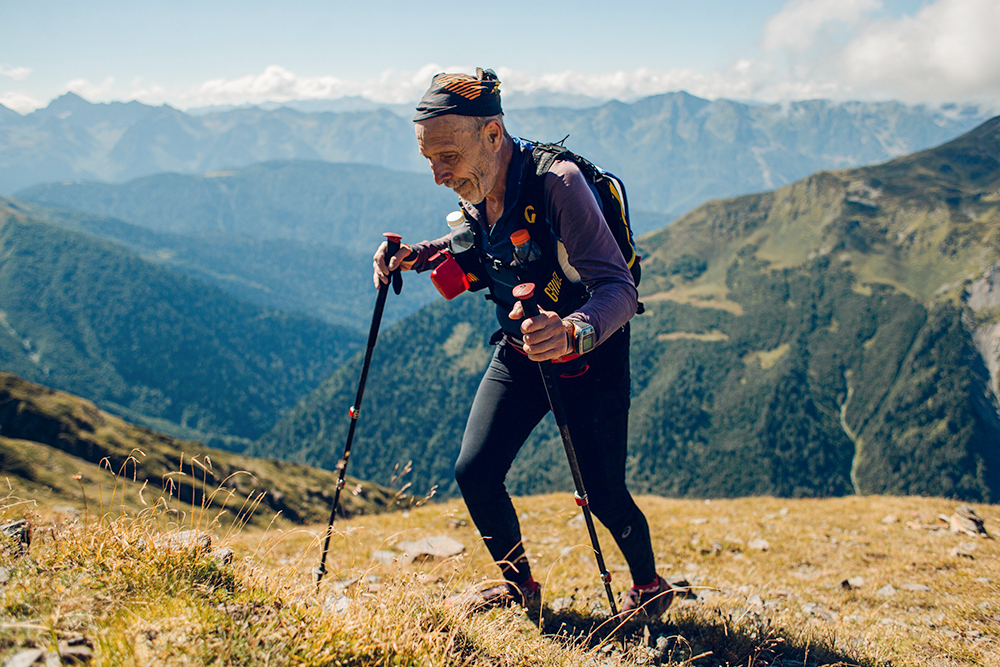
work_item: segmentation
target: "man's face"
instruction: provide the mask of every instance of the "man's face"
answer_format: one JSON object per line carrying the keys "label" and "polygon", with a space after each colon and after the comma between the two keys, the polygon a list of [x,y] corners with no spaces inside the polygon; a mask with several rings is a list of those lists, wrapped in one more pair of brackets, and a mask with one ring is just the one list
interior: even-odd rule
{"label": "man's face", "polygon": [[444,115],[415,123],[416,136],[421,154],[429,161],[436,184],[447,186],[468,202],[478,205],[492,190],[496,184],[499,168],[498,152],[492,148],[500,143],[491,141],[491,137],[496,138],[496,132],[490,132],[493,126],[499,131],[499,124],[477,130],[475,120],[468,117]]}

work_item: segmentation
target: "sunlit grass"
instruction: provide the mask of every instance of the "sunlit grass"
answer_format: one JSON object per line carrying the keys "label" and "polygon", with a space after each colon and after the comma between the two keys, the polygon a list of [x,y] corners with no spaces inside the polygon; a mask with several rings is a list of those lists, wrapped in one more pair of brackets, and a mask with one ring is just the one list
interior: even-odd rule
{"label": "sunlit grass", "polygon": [[[1000,563],[997,541],[926,528],[954,510],[955,503],[941,499],[869,497],[810,500],[762,498],[702,501],[644,497],[637,499],[649,518],[660,573],[689,581],[692,599],[678,599],[662,621],[620,627],[607,619],[607,604],[586,533],[569,493],[515,499],[534,573],[543,585],[543,616],[530,619],[516,608],[477,615],[445,607],[444,597],[491,583],[497,574],[460,501],[415,504],[407,511],[337,520],[332,538],[327,576],[318,592],[313,577],[326,524],[294,528],[281,522],[225,523],[216,509],[183,506],[166,494],[137,503],[123,498],[139,491],[128,479],[105,469],[98,485],[85,485],[89,508],[75,517],[36,503],[11,485],[0,511],[0,522],[27,516],[34,525],[30,551],[23,557],[5,549],[0,560],[10,580],[1,587],[0,660],[30,646],[53,651],[61,639],[81,634],[94,645],[95,665],[616,665],[925,664],[998,664]],[[403,541],[445,534],[465,544],[466,552],[452,559],[410,562],[396,547]],[[215,547],[232,547],[237,557],[229,564],[190,543],[173,546],[164,538],[192,528],[213,535]],[[599,533],[618,596],[629,586],[627,569],[609,534]],[[994,533],[1000,516],[995,505],[974,506]],[[906,584],[926,585],[930,590],[908,590]]]}

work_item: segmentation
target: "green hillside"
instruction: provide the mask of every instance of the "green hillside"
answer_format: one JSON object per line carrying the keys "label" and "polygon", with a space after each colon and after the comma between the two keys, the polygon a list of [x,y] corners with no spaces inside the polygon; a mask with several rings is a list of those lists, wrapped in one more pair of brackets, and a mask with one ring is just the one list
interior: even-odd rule
{"label": "green hillside", "polygon": [[309,318],[265,309],[239,301],[220,290],[149,263],[118,245],[40,222],[9,204],[0,209],[0,368],[44,384],[76,393],[129,418],[193,437],[232,436],[243,439],[256,437],[270,428],[281,413],[314,388],[360,345],[360,334]]}
{"label": "green hillside", "polygon": [[[818,174],[773,192],[706,204],[660,232],[643,238],[644,276],[640,294],[649,312],[633,320],[633,383],[629,475],[634,491],[685,496],[816,496],[861,493],[924,494],[994,501],[1000,496],[1000,421],[997,410],[997,350],[1000,345],[1000,286],[991,269],[1000,262],[1000,119],[995,119],[950,144],[874,167]],[[413,478],[454,492],[451,471],[474,388],[489,356],[485,340],[493,329],[489,306],[468,294],[452,304],[436,303],[386,334],[373,363],[361,429],[368,443],[352,461],[352,471],[366,479],[385,480],[395,464],[413,460]],[[299,460],[321,456],[322,442],[341,440],[359,368],[354,363],[339,370],[249,451]],[[565,464],[552,430],[541,429],[519,460],[511,486],[518,492],[567,488]]]}
{"label": "green hillside", "polygon": [[[76,211],[48,208],[0,196],[0,208],[11,208],[44,222],[107,239],[126,246],[151,263],[159,264],[204,282],[212,284],[242,300],[267,308],[300,313],[340,326],[361,330],[370,316],[371,282],[371,252],[358,253],[325,244],[282,239],[261,239],[234,233],[215,232],[189,236],[153,231],[119,220]],[[386,322],[393,322],[431,301],[437,293],[428,281],[408,281],[405,307],[387,315]]]}
{"label": "green hillside", "polygon": [[[299,524],[327,521],[338,475],[307,466],[255,459],[177,439],[129,423],[100,410],[91,402],[26,381],[10,373],[0,373],[0,466],[8,486],[38,502],[43,507],[65,504],[92,511],[109,510],[117,473],[117,500],[141,510],[141,500],[152,506],[162,496],[169,506],[184,512],[204,512],[203,528],[225,507],[220,519],[223,527],[240,520],[267,526],[277,512],[282,519]],[[350,478],[349,492],[342,493],[342,513],[348,516],[386,511],[394,506],[395,492]],[[144,482],[148,486],[143,494],[138,493]],[[257,504],[261,509],[255,513],[248,511]],[[192,516],[186,519],[193,526],[197,519]]]}

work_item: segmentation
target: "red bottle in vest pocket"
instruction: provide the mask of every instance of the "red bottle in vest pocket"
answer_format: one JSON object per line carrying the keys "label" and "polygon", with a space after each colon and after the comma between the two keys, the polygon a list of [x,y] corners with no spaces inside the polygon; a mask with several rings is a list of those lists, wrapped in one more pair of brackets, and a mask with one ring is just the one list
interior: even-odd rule
{"label": "red bottle in vest pocket", "polygon": [[440,262],[431,273],[431,280],[439,292],[446,300],[450,300],[469,289],[470,285],[465,273],[449,251],[440,251],[430,258],[430,263]]}

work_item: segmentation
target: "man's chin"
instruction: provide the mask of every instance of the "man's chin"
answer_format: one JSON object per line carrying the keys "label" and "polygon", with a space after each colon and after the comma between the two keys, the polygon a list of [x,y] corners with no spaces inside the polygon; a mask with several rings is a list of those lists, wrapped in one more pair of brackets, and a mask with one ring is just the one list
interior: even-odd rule
{"label": "man's chin", "polygon": [[448,185],[447,187],[451,189],[463,199],[471,204],[476,205],[480,204],[485,198],[485,197],[477,188],[471,187],[467,181],[464,181],[454,186]]}

